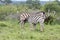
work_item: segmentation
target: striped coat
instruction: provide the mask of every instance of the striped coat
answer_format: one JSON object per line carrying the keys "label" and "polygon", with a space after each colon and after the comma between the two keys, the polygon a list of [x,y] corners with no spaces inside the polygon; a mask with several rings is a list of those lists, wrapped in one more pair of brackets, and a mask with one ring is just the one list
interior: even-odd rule
{"label": "striped coat", "polygon": [[24,13],[23,12],[20,16],[20,21],[22,28],[24,24],[27,20],[29,22],[31,26],[30,25],[31,29],[34,25],[34,28],[38,22],[39,22],[41,26],[41,30],[42,32],[44,28],[44,24],[45,14],[44,12],[38,12],[34,14]]}
{"label": "striped coat", "polygon": [[[33,15],[32,15],[28,18],[28,22],[29,22],[31,26],[30,26],[33,31],[35,28],[36,30],[36,24],[39,23],[40,23],[41,29],[42,32],[44,30],[44,26],[45,14],[44,12],[38,12],[37,14]],[[33,26],[34,28],[33,30],[32,28]]]}
{"label": "striped coat", "polygon": [[25,23],[28,21],[28,16],[29,18],[30,14],[26,12],[24,12],[20,14],[19,18],[19,22],[17,23],[20,23],[21,26],[19,26],[23,28]]}

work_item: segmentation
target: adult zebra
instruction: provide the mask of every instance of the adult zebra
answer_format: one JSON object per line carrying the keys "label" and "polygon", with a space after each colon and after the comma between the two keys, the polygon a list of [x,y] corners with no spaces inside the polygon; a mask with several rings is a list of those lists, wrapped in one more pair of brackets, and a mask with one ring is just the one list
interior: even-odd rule
{"label": "adult zebra", "polygon": [[[44,29],[44,24],[45,16],[45,12],[41,11],[42,12],[37,12],[37,14],[31,15],[30,16],[28,19],[29,24],[30,22],[31,28],[32,30],[35,30],[36,29],[36,25],[39,21],[41,27],[40,30],[43,31]],[[32,29],[33,28],[34,26],[34,29]]]}
{"label": "adult zebra", "polygon": [[45,12],[41,11],[42,12],[38,12],[34,14],[24,13],[23,12],[20,16],[20,21],[22,28],[24,24],[27,20],[30,24],[31,25],[31,29],[33,25],[35,27],[38,22],[40,23],[41,27],[41,31],[45,30],[44,29],[44,22],[45,16]]}
{"label": "adult zebra", "polygon": [[18,17],[19,22],[17,23],[21,23],[20,24],[23,29],[25,23],[27,22],[29,17],[32,15],[36,14],[37,13],[33,13],[23,12],[19,15],[21,16],[18,16]]}

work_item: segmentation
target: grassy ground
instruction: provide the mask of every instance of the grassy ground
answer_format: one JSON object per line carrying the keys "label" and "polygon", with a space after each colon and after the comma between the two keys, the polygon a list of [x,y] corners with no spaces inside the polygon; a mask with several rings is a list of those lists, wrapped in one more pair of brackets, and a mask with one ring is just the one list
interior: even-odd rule
{"label": "grassy ground", "polygon": [[60,40],[60,25],[55,24],[57,25],[45,25],[44,29],[45,27],[44,32],[40,32],[39,29],[40,28],[38,23],[37,27],[38,25],[37,30],[33,31],[30,30],[28,26],[30,25],[27,23],[25,25],[25,29],[23,30],[24,29],[20,29],[20,27],[18,23],[14,21],[13,22],[7,21],[0,21],[0,40]]}

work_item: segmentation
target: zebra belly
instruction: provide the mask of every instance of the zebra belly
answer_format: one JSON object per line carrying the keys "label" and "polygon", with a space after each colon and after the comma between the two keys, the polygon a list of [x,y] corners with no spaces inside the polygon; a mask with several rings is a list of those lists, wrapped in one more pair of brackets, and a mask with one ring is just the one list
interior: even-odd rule
{"label": "zebra belly", "polygon": [[45,20],[41,17],[35,19],[32,17],[33,18],[29,18],[28,21],[30,23],[37,24],[39,21],[39,23],[43,23],[44,21]]}
{"label": "zebra belly", "polygon": [[29,18],[28,21],[30,23],[34,23],[34,24],[38,23],[38,20],[37,20],[32,17],[33,18]]}

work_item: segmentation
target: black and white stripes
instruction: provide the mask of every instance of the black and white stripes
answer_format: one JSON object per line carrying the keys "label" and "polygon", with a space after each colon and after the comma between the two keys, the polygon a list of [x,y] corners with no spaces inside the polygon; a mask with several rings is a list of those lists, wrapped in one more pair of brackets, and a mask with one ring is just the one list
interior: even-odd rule
{"label": "black and white stripes", "polygon": [[[44,12],[38,12],[38,14],[30,15],[29,19],[28,17],[28,22],[30,23],[31,27],[34,26],[37,26],[35,25],[39,22],[41,26],[41,30],[42,32],[44,28],[44,24],[45,14]],[[34,27],[34,28],[35,28],[36,27]]]}
{"label": "black and white stripes", "polygon": [[25,21],[28,21],[30,23],[31,27],[33,26],[37,26],[35,25],[39,22],[41,26],[41,31],[43,31],[44,27],[44,22],[45,16],[45,12],[38,12],[34,14],[33,15],[28,13],[22,13],[20,16],[20,20],[21,26],[24,25]]}
{"label": "black and white stripes", "polygon": [[19,18],[19,22],[21,26],[19,27],[24,27],[24,23],[29,20],[28,19],[28,18],[30,14],[26,12],[24,12],[20,14]]}

